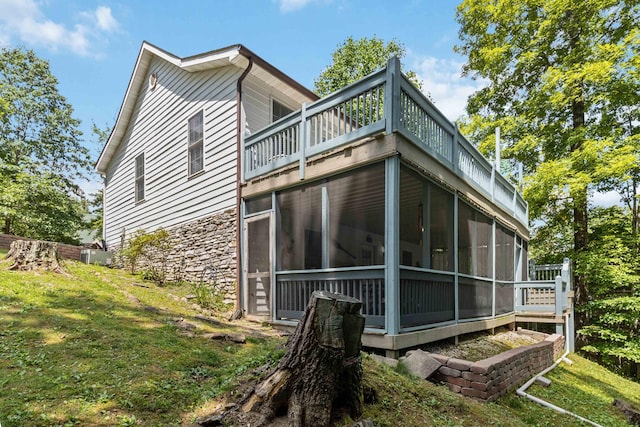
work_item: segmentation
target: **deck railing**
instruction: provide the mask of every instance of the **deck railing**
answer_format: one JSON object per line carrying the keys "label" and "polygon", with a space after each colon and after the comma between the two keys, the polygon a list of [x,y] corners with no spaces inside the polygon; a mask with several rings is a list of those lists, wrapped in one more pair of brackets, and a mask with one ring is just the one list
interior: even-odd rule
{"label": "deck railing", "polygon": [[384,268],[370,268],[366,269],[341,269],[329,271],[314,270],[276,273],[276,320],[286,320],[301,319],[312,293],[317,290],[322,290],[347,295],[358,299],[363,303],[362,313],[365,317],[365,325],[369,328],[385,328],[385,291]]}
{"label": "deck railing", "polygon": [[243,158],[245,180],[250,180],[289,165],[299,164],[300,179],[305,177],[305,164],[310,157],[377,134],[398,132],[503,208],[523,224],[528,226],[528,206],[514,186],[498,172],[495,168],[458,130],[401,72],[397,58],[392,58],[386,68],[375,73],[326,97],[314,102],[245,138]]}
{"label": "deck railing", "polygon": [[[399,307],[401,332],[463,321],[485,318],[511,313],[533,313],[560,316],[569,308],[570,278],[570,262],[566,259],[564,264],[549,266],[538,266],[540,271],[554,271],[558,273],[554,280],[541,280],[510,282],[462,275],[451,272],[441,272],[402,266],[400,271]],[[322,290],[349,295],[363,302],[362,310],[367,328],[384,329],[386,304],[385,285],[385,269],[381,266],[334,269],[276,272],[276,320],[297,320],[302,317],[312,293],[316,290]]]}
{"label": "deck railing", "polygon": [[532,280],[528,281],[515,283],[515,308],[516,312],[541,312],[554,313],[560,316],[569,306],[569,294],[571,291],[571,264],[569,259],[565,259],[563,264],[535,265],[532,264],[530,274]]}

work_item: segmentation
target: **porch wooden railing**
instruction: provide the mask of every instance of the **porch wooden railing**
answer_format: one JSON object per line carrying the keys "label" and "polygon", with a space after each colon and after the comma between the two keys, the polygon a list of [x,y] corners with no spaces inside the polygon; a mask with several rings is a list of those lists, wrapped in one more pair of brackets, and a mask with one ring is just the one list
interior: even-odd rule
{"label": "porch wooden railing", "polygon": [[243,156],[244,180],[250,180],[286,166],[298,164],[301,180],[305,175],[305,165],[310,157],[377,134],[398,132],[455,173],[512,215],[524,225],[528,225],[528,206],[514,186],[498,172],[495,168],[458,130],[401,72],[397,58],[391,58],[386,68],[313,103],[306,105],[300,110],[281,119],[245,138]]}
{"label": "porch wooden railing", "polygon": [[[404,266],[400,267],[400,298],[399,303],[401,332],[463,321],[502,315],[515,312],[561,317],[570,307],[571,277],[570,262],[567,258],[563,264],[536,266],[536,271],[556,273],[555,280],[510,281],[496,281],[447,272],[430,271]],[[325,290],[352,296],[363,302],[362,312],[367,328],[384,329],[386,304],[384,270],[383,266],[371,266],[321,270],[276,272],[276,320],[296,320],[301,318],[311,295],[314,290]]]}
{"label": "porch wooden railing", "polygon": [[530,265],[530,277],[534,280],[515,283],[515,308],[516,312],[539,312],[554,313],[559,316],[570,307],[569,295],[571,291],[571,265],[569,259],[565,259],[563,264],[535,265]]}
{"label": "porch wooden railing", "polygon": [[335,293],[339,293],[356,298],[363,303],[362,313],[365,317],[365,325],[369,328],[385,328],[385,291],[384,268],[362,268],[357,270],[353,269],[338,269],[331,271],[322,271],[316,270],[276,273],[276,320],[301,319],[312,293],[317,290],[323,290]]}

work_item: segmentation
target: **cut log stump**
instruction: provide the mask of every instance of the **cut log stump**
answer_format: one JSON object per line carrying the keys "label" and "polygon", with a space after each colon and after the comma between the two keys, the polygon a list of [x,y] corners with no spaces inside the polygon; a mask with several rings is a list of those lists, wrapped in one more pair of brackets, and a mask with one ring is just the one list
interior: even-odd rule
{"label": "cut log stump", "polygon": [[628,419],[629,423],[635,426],[640,426],[640,411],[635,408],[628,402],[622,399],[615,398],[613,402],[613,406],[617,407],[625,416]]}
{"label": "cut log stump", "polygon": [[364,328],[364,317],[359,314],[362,303],[355,298],[323,291],[314,291],[304,315],[287,344],[287,351],[274,371],[255,387],[242,406],[244,413],[259,412],[267,422],[279,415],[287,413],[289,426],[329,426],[333,416],[348,412],[353,420],[362,414],[362,391],[361,338]]}
{"label": "cut log stump", "polygon": [[5,258],[13,262],[8,270],[18,270],[22,271],[37,270],[45,270],[65,274],[61,266],[61,259],[58,253],[56,243],[43,241],[33,241],[17,240],[12,243]]}

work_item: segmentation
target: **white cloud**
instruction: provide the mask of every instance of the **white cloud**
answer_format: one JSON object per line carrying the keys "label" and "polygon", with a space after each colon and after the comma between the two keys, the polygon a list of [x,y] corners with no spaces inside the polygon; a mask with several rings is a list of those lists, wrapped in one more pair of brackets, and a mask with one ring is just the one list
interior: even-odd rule
{"label": "white cloud", "polygon": [[98,56],[97,52],[92,52],[92,47],[104,32],[112,32],[118,28],[118,24],[111,14],[111,10],[107,7],[101,6],[92,12],[84,12],[77,17],[79,22],[74,25],[55,22],[47,18],[40,5],[33,0],[0,0],[0,41],[9,45],[15,38],[28,45],[41,46],[51,50],[67,50],[83,56]]}
{"label": "white cloud", "polygon": [[286,13],[301,9],[310,4],[321,0],[276,0],[280,5],[280,10],[282,13]]}
{"label": "white cloud", "polygon": [[409,54],[410,63],[408,68],[415,71],[419,79],[423,81],[423,91],[429,94],[438,109],[444,113],[446,117],[453,121],[465,113],[466,104],[469,96],[486,85],[484,82],[461,77],[463,62],[452,59],[445,59],[428,56],[417,56]]}
{"label": "white cloud", "polygon": [[111,32],[117,30],[119,26],[118,22],[114,18],[111,13],[111,8],[103,6],[99,6],[94,12],[97,22],[98,27],[102,30],[107,32]]}

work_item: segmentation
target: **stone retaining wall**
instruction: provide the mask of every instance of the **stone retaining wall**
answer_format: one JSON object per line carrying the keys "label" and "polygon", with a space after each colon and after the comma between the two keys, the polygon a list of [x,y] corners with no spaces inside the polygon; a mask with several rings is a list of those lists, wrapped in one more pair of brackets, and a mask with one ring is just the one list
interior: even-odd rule
{"label": "stone retaining wall", "polygon": [[[65,259],[69,259],[73,260],[80,261],[80,256],[81,250],[86,249],[81,246],[70,245],[61,243],[56,243],[59,255]],[[8,250],[10,247],[12,242],[16,240],[21,240],[32,241],[37,239],[33,239],[17,236],[4,234],[0,234],[0,249],[4,249]]]}
{"label": "stone retaining wall", "polygon": [[562,355],[564,344],[564,337],[553,333],[542,342],[509,350],[498,355],[476,362],[467,361],[435,354],[429,354],[443,365],[431,376],[432,380],[446,383],[451,391],[483,401],[493,401],[502,395],[519,386],[538,373],[549,366]]}

